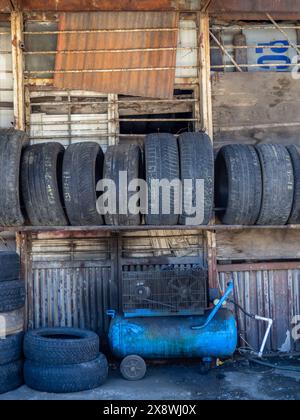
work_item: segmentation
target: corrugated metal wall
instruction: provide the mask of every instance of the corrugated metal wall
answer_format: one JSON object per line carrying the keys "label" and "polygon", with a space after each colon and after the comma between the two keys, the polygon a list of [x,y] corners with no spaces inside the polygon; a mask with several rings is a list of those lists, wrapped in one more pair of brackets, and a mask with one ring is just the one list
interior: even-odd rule
{"label": "corrugated metal wall", "polygon": [[117,309],[118,298],[114,272],[111,244],[110,238],[95,238],[53,239],[34,239],[31,244],[31,248],[28,253],[27,263],[28,277],[27,281],[28,295],[28,325],[30,329],[48,326],[70,326],[91,329],[101,334],[107,331],[109,321],[105,314],[108,309]]}
{"label": "corrugated metal wall", "polygon": [[[239,271],[238,268],[231,272],[226,271],[226,266],[219,266],[220,275],[219,275],[221,287],[224,291],[230,277],[233,277],[235,284],[235,299],[244,309],[250,313],[273,319],[274,323],[267,345],[267,350],[288,352],[295,351],[300,349],[300,342],[295,342],[292,337],[293,322],[293,318],[300,315],[300,269],[278,269],[246,271],[245,267]],[[249,346],[257,351],[259,348],[266,330],[266,324],[253,320],[245,316],[241,311],[237,310],[237,316],[241,341],[241,346]]]}

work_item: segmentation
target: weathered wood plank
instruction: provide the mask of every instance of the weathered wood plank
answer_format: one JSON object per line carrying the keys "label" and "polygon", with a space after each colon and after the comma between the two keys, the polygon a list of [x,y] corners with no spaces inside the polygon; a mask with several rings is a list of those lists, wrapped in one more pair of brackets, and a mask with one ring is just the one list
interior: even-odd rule
{"label": "weathered wood plank", "polygon": [[299,143],[299,139],[300,115],[299,111],[300,101],[300,87],[299,80],[294,80],[289,73],[281,73],[269,72],[267,73],[236,73],[218,74],[213,77],[213,116],[215,135],[215,143],[217,147],[228,142],[240,142],[255,143],[280,141],[286,143]]}
{"label": "weathered wood plank", "polygon": [[300,240],[300,230],[266,230],[262,231],[248,229],[250,230],[236,230],[228,232],[225,231],[217,233],[217,256],[218,260],[228,260],[232,261],[251,260],[282,260],[286,259],[291,260],[296,260],[300,258],[300,250],[299,246]]}

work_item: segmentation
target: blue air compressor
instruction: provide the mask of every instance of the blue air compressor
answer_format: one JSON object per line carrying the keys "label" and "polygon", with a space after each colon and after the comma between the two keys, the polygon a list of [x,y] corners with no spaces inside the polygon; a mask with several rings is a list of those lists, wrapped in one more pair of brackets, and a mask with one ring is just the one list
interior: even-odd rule
{"label": "blue air compressor", "polygon": [[209,366],[214,358],[227,358],[232,356],[237,346],[237,327],[235,317],[231,311],[224,308],[224,304],[233,292],[233,282],[229,283],[228,288],[222,298],[215,302],[214,308],[207,309],[207,282],[204,270],[173,270],[159,273],[155,272],[124,273],[123,284],[123,315],[116,315],[114,311],[109,312],[112,317],[109,333],[109,342],[113,355],[122,360],[120,369],[124,378],[128,380],[140,380],[145,376],[147,367],[145,360],[162,359],[201,358],[205,366]]}

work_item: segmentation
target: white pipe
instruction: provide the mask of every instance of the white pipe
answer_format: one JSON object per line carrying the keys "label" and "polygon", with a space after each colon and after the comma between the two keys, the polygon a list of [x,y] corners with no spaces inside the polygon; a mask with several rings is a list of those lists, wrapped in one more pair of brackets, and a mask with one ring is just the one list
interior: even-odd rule
{"label": "white pipe", "polygon": [[265,318],[257,315],[255,317],[256,320],[261,321],[268,323],[268,327],[265,334],[258,356],[260,358],[262,358],[266,344],[268,338],[273,324],[273,320],[269,318]]}

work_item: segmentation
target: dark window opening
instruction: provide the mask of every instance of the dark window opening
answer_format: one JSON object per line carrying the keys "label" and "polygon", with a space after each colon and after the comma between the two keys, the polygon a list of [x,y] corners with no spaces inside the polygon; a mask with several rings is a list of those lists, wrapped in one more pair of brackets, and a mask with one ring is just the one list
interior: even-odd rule
{"label": "dark window opening", "polygon": [[[195,124],[194,117],[194,92],[191,90],[174,90],[174,99],[166,100],[153,100],[149,102],[143,98],[136,99],[127,97],[128,103],[128,109],[131,105],[130,102],[135,101],[136,105],[140,102],[139,110],[143,110],[138,113],[131,112],[126,115],[126,105],[122,103],[122,110],[120,114],[120,133],[127,135],[144,135],[161,132],[175,134],[179,134],[183,132],[194,131]],[[124,97],[120,96],[120,101],[124,100]]]}

